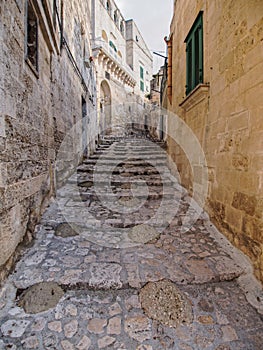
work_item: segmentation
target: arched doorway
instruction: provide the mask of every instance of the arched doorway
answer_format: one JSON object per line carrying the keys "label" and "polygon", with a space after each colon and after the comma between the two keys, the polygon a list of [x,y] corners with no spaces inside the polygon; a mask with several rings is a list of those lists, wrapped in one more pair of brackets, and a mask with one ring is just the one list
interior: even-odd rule
{"label": "arched doorway", "polygon": [[111,130],[112,115],[111,106],[111,94],[110,87],[107,81],[103,80],[101,83],[100,90],[100,133],[102,134],[109,133]]}

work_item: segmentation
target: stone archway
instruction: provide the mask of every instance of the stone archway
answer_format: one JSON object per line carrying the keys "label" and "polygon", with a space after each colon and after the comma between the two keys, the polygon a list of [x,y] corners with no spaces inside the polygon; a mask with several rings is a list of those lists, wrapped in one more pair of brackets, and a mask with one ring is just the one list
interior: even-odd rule
{"label": "stone archway", "polygon": [[104,79],[101,83],[100,88],[100,130],[101,134],[108,133],[111,131],[112,115],[111,105],[112,103],[111,92],[110,87],[107,81]]}

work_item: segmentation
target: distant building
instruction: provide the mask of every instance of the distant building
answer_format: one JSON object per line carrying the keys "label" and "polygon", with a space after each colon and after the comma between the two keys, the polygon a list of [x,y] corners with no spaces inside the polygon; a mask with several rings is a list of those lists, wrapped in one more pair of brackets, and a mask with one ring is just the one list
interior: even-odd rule
{"label": "distant building", "polygon": [[215,223],[226,236],[249,256],[254,264],[256,276],[263,281],[263,245],[262,241],[263,225],[263,185],[263,120],[262,116],[263,106],[263,56],[262,52],[263,32],[263,2],[257,0],[221,1],[207,0],[209,1],[177,0],[174,4],[174,12],[168,44],[168,76],[166,93],[168,109],[186,122],[198,139],[206,157],[207,164],[191,164],[176,141],[181,132],[177,128],[176,118],[170,118],[168,128],[168,152],[177,165],[183,184],[192,192],[194,184],[204,186],[203,179],[198,176],[205,167],[208,172],[208,189],[207,208]]}
{"label": "distant building", "polygon": [[[97,73],[97,81],[98,113],[99,127],[102,133],[110,131],[113,127],[124,125],[129,119],[129,107],[124,103],[138,103],[143,106],[145,99],[145,95],[149,94],[150,90],[150,80],[152,72],[152,59],[151,54],[144,41],[138,29],[132,20],[126,21],[113,0],[92,0],[93,29],[92,30],[93,36],[92,53],[96,67]],[[139,96],[141,100],[136,100]]]}
{"label": "distant building", "polygon": [[164,78],[165,70],[165,66],[162,66],[159,70],[157,74],[153,75],[153,78],[150,83],[150,101],[155,105],[161,106],[162,88],[162,82]]}
{"label": "distant building", "polygon": [[152,79],[152,75],[153,59],[151,53],[146,44],[136,24],[133,20],[126,20],[126,37],[127,45],[126,43],[127,61],[128,65],[133,69],[136,85],[134,91],[137,95],[141,96],[143,99],[150,94],[150,80]]}

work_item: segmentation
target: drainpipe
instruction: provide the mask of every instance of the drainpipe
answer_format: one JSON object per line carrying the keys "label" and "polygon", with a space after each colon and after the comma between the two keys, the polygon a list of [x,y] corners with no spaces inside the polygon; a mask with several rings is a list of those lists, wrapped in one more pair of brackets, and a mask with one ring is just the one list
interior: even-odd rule
{"label": "drainpipe", "polygon": [[[96,27],[96,1],[98,0],[92,0],[91,3],[91,47],[92,51],[95,44],[96,32],[95,33]],[[99,139],[99,135],[98,116],[98,103],[97,84],[97,75],[96,66],[94,62],[93,63],[94,70],[93,72],[94,86],[95,86],[94,90],[95,110],[94,112],[96,117],[96,121],[97,133],[96,139],[97,143]]]}
{"label": "drainpipe", "polygon": [[168,71],[167,88],[167,96],[169,100],[170,104],[172,104],[172,52],[173,54],[172,45],[173,36],[171,35],[168,39],[166,36],[165,40],[167,44],[168,54]]}

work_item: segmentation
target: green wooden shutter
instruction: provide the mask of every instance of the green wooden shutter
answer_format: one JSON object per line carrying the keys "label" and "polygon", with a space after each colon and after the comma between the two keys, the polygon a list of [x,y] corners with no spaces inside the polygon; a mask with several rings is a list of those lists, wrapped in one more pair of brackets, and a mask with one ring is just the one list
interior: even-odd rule
{"label": "green wooden shutter", "polygon": [[199,83],[203,83],[203,27],[202,12],[200,12],[185,41],[186,45],[186,95],[188,95]]}
{"label": "green wooden shutter", "polygon": [[140,77],[143,81],[144,77],[144,71],[143,67],[140,66]]}

